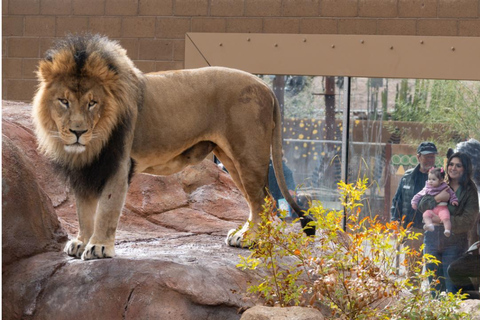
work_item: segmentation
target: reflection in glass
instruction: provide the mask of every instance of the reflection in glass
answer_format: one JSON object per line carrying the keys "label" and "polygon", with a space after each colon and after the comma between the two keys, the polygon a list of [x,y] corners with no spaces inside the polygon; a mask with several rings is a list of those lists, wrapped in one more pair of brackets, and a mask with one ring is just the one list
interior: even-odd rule
{"label": "reflection in glass", "polygon": [[[385,221],[389,220],[389,208],[400,179],[405,171],[418,165],[415,155],[418,143],[424,140],[434,141],[439,150],[436,165],[443,166],[447,150],[468,139],[480,140],[480,83],[470,81],[461,81],[406,79],[351,78],[350,91],[345,84],[348,77],[261,75],[260,77],[272,87],[282,107],[284,142],[284,155],[300,192],[308,192],[314,200],[320,200],[325,208],[341,209],[338,199],[337,184],[342,178],[342,167],[346,161],[342,157],[343,147],[348,149],[347,181],[352,182],[366,175],[371,183],[362,213],[373,217],[377,215]],[[342,134],[346,126],[343,114],[347,107],[345,103],[347,96],[350,100],[348,139],[342,144]],[[478,173],[480,159],[472,159]]]}
{"label": "reflection in glass", "polygon": [[333,209],[341,209],[338,200],[337,184],[341,178],[342,131],[343,130],[342,113],[344,97],[343,85],[344,77],[330,77],[282,76],[259,76],[265,81],[271,85],[282,107],[283,119],[284,149],[284,155],[287,164],[293,172],[295,181],[299,192],[307,193],[315,200],[320,200],[324,206]]}

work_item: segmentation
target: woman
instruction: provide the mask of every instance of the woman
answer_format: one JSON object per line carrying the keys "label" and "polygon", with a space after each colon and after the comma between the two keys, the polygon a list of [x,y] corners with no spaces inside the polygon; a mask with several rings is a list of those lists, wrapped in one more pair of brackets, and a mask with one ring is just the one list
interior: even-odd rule
{"label": "woman", "polygon": [[[479,204],[477,188],[472,179],[473,170],[470,158],[465,153],[457,152],[449,157],[447,164],[447,180],[449,185],[455,193],[459,201],[458,206],[447,205],[451,216],[452,232],[450,237],[444,237],[444,228],[438,216],[436,216],[432,219],[435,226],[434,231],[426,232],[424,236],[424,241],[425,245],[424,252],[434,256],[442,263],[438,265],[433,264],[428,264],[427,269],[432,270],[436,270],[436,274],[440,281],[436,288],[438,291],[446,291],[454,293],[458,291],[449,277],[447,270],[450,264],[461,256],[468,248],[468,234],[479,214]],[[445,201],[448,199],[448,193],[443,192],[435,197],[436,202]]]}

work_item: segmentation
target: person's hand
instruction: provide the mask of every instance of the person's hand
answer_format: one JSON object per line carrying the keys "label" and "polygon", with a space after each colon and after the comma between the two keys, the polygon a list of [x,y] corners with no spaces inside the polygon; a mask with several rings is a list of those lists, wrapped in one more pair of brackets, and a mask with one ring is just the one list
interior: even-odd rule
{"label": "person's hand", "polygon": [[432,223],[434,223],[438,224],[442,222],[439,216],[438,216],[434,214],[433,214],[431,219],[432,221]]}
{"label": "person's hand", "polygon": [[450,199],[450,195],[449,194],[446,190],[442,190],[441,192],[434,197],[436,202],[438,203],[441,202],[446,202]]}
{"label": "person's hand", "polygon": [[412,204],[412,207],[415,211],[418,207],[417,204]]}
{"label": "person's hand", "polygon": [[457,206],[458,206],[458,201],[454,201],[453,200],[452,205]]}

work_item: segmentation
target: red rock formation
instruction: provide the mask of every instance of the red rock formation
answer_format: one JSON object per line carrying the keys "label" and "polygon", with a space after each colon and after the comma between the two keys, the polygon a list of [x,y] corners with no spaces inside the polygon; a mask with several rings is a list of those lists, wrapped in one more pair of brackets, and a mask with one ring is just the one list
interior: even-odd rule
{"label": "red rock formation", "polygon": [[55,175],[47,160],[37,152],[30,119],[31,105],[5,102],[3,103],[2,244],[3,258],[2,319],[70,319],[240,319],[239,310],[252,305],[242,297],[248,282],[253,277],[235,268],[239,254],[247,254],[244,250],[225,246],[224,241],[227,231],[244,223],[248,213],[248,206],[228,175],[209,160],[169,177],[137,175],[133,179],[119,224],[116,246],[117,255],[114,259],[83,261],[68,257],[61,251],[67,236],[74,237],[78,227],[74,199],[63,181]]}

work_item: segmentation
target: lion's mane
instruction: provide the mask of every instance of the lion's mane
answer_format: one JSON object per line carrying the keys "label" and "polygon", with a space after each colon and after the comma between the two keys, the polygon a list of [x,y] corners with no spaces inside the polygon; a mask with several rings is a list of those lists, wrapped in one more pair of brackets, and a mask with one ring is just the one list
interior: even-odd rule
{"label": "lion's mane", "polygon": [[[117,169],[119,161],[126,151],[124,146],[126,134],[134,130],[137,111],[142,102],[143,75],[126,55],[126,51],[116,42],[99,35],[72,35],[57,42],[54,47],[47,52],[45,58],[40,62],[37,74],[40,83],[33,102],[33,118],[39,145],[39,149],[51,159],[56,167],[60,169],[70,181],[76,192],[84,193],[101,192],[104,184]],[[70,153],[64,150],[64,145],[58,137],[58,130],[54,119],[55,115],[50,105],[58,98],[51,95],[52,88],[61,85],[69,85],[69,89],[80,95],[87,89],[83,87],[84,79],[92,80],[101,88],[104,95],[102,110],[98,122],[92,132],[94,136],[83,153]]]}

